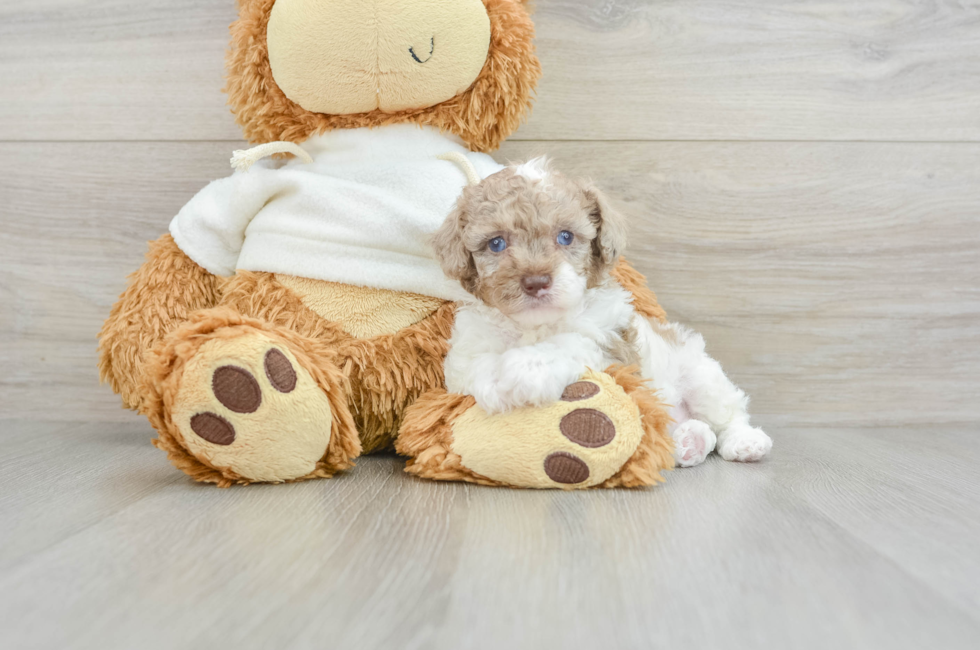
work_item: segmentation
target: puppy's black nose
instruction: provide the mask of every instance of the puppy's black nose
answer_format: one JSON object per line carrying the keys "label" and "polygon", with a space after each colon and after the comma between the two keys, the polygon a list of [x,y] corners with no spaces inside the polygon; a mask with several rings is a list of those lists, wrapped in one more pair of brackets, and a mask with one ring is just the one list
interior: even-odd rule
{"label": "puppy's black nose", "polygon": [[536,296],[540,291],[549,289],[553,281],[551,275],[535,275],[533,276],[526,276],[521,279],[521,286],[528,295]]}

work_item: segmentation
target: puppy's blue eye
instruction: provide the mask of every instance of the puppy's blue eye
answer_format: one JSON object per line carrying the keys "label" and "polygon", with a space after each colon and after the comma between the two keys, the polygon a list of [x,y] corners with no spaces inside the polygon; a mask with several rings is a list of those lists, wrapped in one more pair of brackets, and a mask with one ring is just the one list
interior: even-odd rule
{"label": "puppy's blue eye", "polygon": [[559,233],[557,239],[557,243],[562,246],[568,246],[572,243],[574,239],[574,235],[568,231],[563,231]]}
{"label": "puppy's blue eye", "polygon": [[504,238],[500,237],[496,237],[489,241],[488,247],[491,251],[495,253],[499,253],[503,251],[507,248],[507,244]]}

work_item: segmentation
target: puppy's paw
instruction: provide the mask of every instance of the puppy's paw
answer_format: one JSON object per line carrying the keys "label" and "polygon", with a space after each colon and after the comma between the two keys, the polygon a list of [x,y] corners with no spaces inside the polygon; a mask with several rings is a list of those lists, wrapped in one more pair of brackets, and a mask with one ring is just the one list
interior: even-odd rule
{"label": "puppy's paw", "polygon": [[504,355],[499,378],[499,386],[505,400],[514,406],[545,406],[560,400],[566,386],[579,376],[576,375],[570,379],[566,373],[556,373],[547,356],[523,350],[512,350]]}
{"label": "puppy's paw", "polygon": [[674,457],[678,467],[691,467],[702,463],[715,447],[716,443],[716,436],[707,423],[699,420],[692,419],[684,422],[675,429],[672,435],[675,442],[675,448]]}
{"label": "puppy's paw", "polygon": [[481,408],[488,414],[499,414],[504,413],[520,406],[518,403],[514,403],[510,395],[509,391],[502,389],[498,382],[489,379],[485,379],[474,383],[467,392],[475,398],[477,405]]}
{"label": "puppy's paw", "polygon": [[733,425],[724,431],[719,437],[718,452],[726,461],[749,462],[759,461],[769,453],[772,447],[772,440],[762,429],[743,425]]}

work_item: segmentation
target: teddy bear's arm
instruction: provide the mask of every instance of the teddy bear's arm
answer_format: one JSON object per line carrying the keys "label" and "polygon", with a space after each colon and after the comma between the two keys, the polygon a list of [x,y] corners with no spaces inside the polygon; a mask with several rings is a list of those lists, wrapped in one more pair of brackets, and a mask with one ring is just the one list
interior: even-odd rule
{"label": "teddy bear's arm", "polygon": [[637,312],[646,317],[664,323],[668,322],[665,310],[661,307],[655,294],[648,286],[645,276],[632,267],[625,257],[621,257],[616,267],[612,268],[611,275],[621,286],[633,295],[633,305]]}
{"label": "teddy bear's arm", "polygon": [[248,226],[262,209],[278,192],[303,190],[296,187],[294,175],[287,172],[280,172],[270,168],[271,162],[263,159],[248,172],[237,172],[231,176],[211,182],[194,196],[179,212],[170,224],[170,232],[176,244],[187,256],[212,273],[221,276],[230,276],[235,274]]}
{"label": "teddy bear's arm", "polygon": [[144,264],[130,277],[128,286],[114,306],[100,333],[99,364],[101,379],[110,384],[114,391],[121,395],[125,407],[136,410],[141,404],[140,386],[144,355],[156,345],[167,333],[186,320],[193,311],[215,306],[219,299],[219,279],[194,262],[178,248],[171,235],[167,234],[151,243]]}

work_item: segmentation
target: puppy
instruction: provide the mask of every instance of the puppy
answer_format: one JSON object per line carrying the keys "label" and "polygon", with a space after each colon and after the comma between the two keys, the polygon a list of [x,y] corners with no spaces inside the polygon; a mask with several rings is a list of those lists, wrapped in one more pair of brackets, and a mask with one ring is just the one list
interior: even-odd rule
{"label": "puppy", "polygon": [[446,275],[458,281],[473,298],[459,305],[444,369],[449,391],[472,395],[486,412],[493,414],[524,406],[542,406],[558,401],[567,386],[577,381],[587,368],[601,371],[613,364],[637,364],[670,409],[676,462],[683,467],[699,464],[715,447],[726,461],[756,461],[771,451],[771,440],[762,430],[749,425],[746,395],[726,377],[719,363],[705,353],[703,337],[679,325],[653,322],[635,313],[631,295],[609,276],[627,242],[626,224],[593,186],[577,183],[552,170],[543,157],[502,170],[465,190],[450,215],[432,239],[434,251]]}

